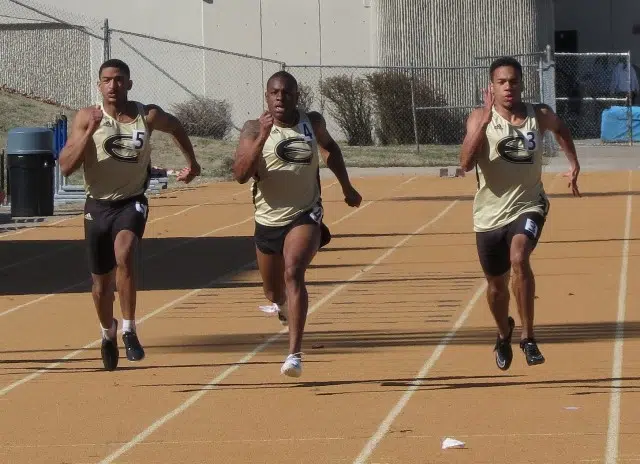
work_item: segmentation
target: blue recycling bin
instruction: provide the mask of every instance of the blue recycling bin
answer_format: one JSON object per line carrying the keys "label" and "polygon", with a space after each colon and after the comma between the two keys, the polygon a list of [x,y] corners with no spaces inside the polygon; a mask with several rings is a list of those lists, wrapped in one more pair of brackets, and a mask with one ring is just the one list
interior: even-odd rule
{"label": "blue recycling bin", "polygon": [[53,133],[49,128],[39,127],[22,127],[11,129],[8,134],[6,153],[8,176],[8,185],[11,198],[11,213],[12,217],[54,216],[54,172],[55,162]]}
{"label": "blue recycling bin", "polygon": [[630,142],[629,129],[629,122],[631,122],[632,138],[634,142],[640,141],[640,107],[634,106],[629,108],[624,106],[612,106],[602,112],[601,121],[601,140],[605,142]]}

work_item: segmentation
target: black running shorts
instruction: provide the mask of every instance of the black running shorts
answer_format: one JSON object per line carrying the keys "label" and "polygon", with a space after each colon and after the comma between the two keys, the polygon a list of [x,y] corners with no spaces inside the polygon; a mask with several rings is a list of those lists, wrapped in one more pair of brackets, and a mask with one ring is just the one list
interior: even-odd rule
{"label": "black running shorts", "polygon": [[257,247],[262,253],[271,255],[273,254],[282,255],[286,236],[294,227],[305,224],[317,225],[321,230],[321,239],[320,248],[325,246],[331,241],[331,235],[329,229],[323,222],[323,207],[319,205],[300,214],[293,222],[285,226],[275,227],[271,227],[260,224],[256,221],[255,226],[254,240]]}
{"label": "black running shorts", "polygon": [[123,230],[131,230],[140,240],[144,234],[148,213],[148,201],[145,194],[130,198],[116,201],[102,201],[87,197],[84,210],[84,222],[85,238],[88,250],[89,267],[93,274],[101,275],[111,272],[116,265],[116,261],[114,249],[114,242],[117,234]]}
{"label": "black running shorts", "polygon": [[532,242],[534,249],[540,237],[545,221],[545,217],[535,212],[524,213],[510,223],[492,231],[476,233],[476,238],[477,250],[481,266],[486,275],[493,276],[499,276],[505,274],[511,268],[510,253],[510,249],[512,240],[515,235],[522,234],[526,235]]}

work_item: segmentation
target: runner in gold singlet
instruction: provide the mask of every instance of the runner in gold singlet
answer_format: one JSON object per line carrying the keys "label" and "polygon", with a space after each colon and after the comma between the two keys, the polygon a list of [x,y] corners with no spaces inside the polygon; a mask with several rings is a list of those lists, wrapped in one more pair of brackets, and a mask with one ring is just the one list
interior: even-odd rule
{"label": "runner in gold singlet", "polygon": [[128,92],[132,86],[129,67],[121,60],[111,59],[100,65],[98,86],[103,98],[102,104],[80,110],[74,119],[70,137],[60,155],[61,174],[68,176],[83,167],[86,194],[84,224],[89,260],[93,283],[92,294],[102,329],[101,355],[105,369],[113,371],[117,367],[119,356],[116,338],[117,322],[113,316],[114,290],[116,283],[123,319],[122,336],[127,358],[131,361],[138,361],[144,358],[145,353],[139,341],[135,325],[136,293],[134,270],[134,253],[144,233],[148,212],[148,203],[145,193],[148,186],[151,167],[151,151],[150,140],[153,129],[172,134],[187,160],[187,165],[176,178],[187,183],[200,174],[200,167],[196,160],[191,143],[179,121],[156,105],[146,105],[128,100]]}
{"label": "runner in gold singlet", "polygon": [[488,282],[487,299],[498,329],[495,351],[496,365],[503,370],[509,369],[512,360],[511,337],[515,322],[509,315],[509,289],[510,271],[513,270],[513,289],[522,325],[520,345],[528,365],[542,364],[545,360],[537,345],[534,332],[534,305],[535,279],[530,263],[530,256],[537,244],[549,210],[549,201],[543,188],[542,173],[543,137],[547,131],[552,132],[569,161],[570,169],[566,175],[574,196],[580,196],[577,184],[580,167],[570,131],[548,105],[524,103],[521,99],[522,87],[522,66],[512,57],[503,57],[493,62],[490,68],[490,85],[484,92],[484,107],[473,110],[467,121],[467,132],[460,152],[460,164],[467,172],[476,169],[478,186],[473,205],[473,221],[480,264]]}
{"label": "runner in gold singlet", "polygon": [[289,353],[281,368],[281,374],[296,377],[301,375],[301,346],[308,306],[308,296],[305,284],[305,272],[319,248],[327,244],[332,237],[323,220],[319,173],[319,153],[340,182],[346,203],[357,208],[363,199],[350,183],[340,148],[326,129],[324,118],[317,112],[306,113],[297,109],[298,87],[295,78],[283,70],[271,76],[267,82],[266,97],[268,109],[259,119],[246,122],[241,132],[233,169],[235,178],[239,183],[245,183],[252,179],[252,191],[255,208],[255,240],[258,266],[262,277],[265,296],[272,304],[261,309],[276,313],[283,324],[289,324]]}

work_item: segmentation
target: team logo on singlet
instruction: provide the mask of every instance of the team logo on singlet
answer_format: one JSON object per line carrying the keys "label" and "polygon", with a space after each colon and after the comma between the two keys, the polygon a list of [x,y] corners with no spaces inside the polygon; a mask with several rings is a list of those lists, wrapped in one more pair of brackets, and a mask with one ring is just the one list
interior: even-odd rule
{"label": "team logo on singlet", "polygon": [[501,157],[510,162],[517,163],[533,163],[534,153],[536,147],[535,132],[528,132],[525,134],[518,134],[514,136],[506,136],[499,141],[496,146],[496,151]]}
{"label": "team logo on singlet", "polygon": [[104,141],[103,146],[104,151],[111,157],[119,161],[133,163],[138,163],[139,151],[141,150],[144,143],[144,132],[140,131],[135,131],[133,135],[124,135],[118,134],[107,137]]}
{"label": "team logo on singlet", "polygon": [[302,136],[281,140],[275,147],[275,152],[279,159],[288,163],[295,164],[310,165],[313,157],[312,145],[311,141],[307,140]]}

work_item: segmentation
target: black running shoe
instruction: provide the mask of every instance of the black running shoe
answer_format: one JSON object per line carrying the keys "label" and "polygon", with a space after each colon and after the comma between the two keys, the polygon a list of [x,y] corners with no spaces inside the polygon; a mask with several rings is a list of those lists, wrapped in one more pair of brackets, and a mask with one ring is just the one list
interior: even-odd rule
{"label": "black running shoe", "polygon": [[512,333],[515,326],[515,322],[513,318],[509,316],[508,320],[510,329],[508,336],[502,340],[499,334],[497,336],[496,344],[494,348],[496,364],[498,368],[504,371],[508,370],[511,364],[513,356],[511,341]]}
{"label": "black running shoe", "polygon": [[[115,370],[117,368],[119,357],[119,352],[116,338],[112,339],[108,339],[103,337],[101,345],[101,355],[104,367],[106,370],[111,371]],[[115,320],[116,328],[117,331],[117,320]]]}
{"label": "black running shoe", "polygon": [[545,362],[545,358],[541,353],[534,338],[528,338],[520,341],[520,349],[524,352],[526,359],[527,363],[529,366],[541,364]]}
{"label": "black running shoe", "polygon": [[145,356],[144,350],[139,341],[136,333],[132,331],[122,333],[122,337],[125,347],[127,359],[130,361],[138,361],[142,360]]}

